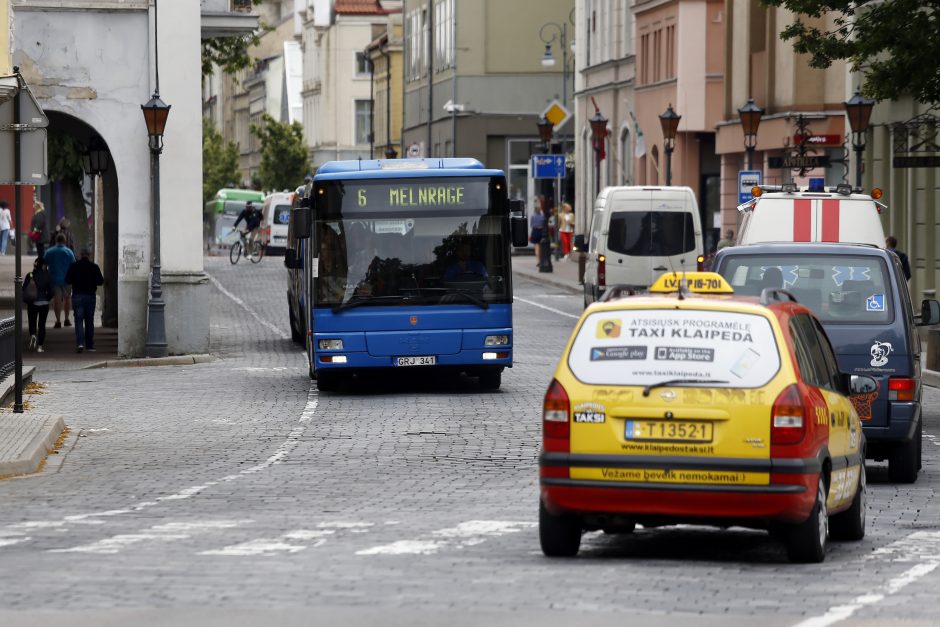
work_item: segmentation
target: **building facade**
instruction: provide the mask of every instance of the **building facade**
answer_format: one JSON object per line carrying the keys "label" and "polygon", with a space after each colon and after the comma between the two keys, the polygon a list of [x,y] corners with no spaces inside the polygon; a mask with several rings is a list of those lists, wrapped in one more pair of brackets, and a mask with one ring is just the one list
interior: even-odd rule
{"label": "building facade", "polygon": [[372,90],[373,98],[372,147],[370,151],[377,158],[394,158],[402,155],[401,138],[402,119],[403,73],[403,49],[401,12],[400,6],[394,9],[389,8],[386,30],[368,45],[365,51],[372,65]]}

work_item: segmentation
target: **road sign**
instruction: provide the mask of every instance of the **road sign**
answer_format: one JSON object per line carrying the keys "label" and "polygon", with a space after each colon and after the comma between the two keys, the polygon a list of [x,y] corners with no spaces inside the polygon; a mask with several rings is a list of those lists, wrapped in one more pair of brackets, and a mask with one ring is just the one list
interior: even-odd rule
{"label": "road sign", "polygon": [[768,157],[768,167],[772,168],[791,169],[806,169],[825,168],[830,166],[830,159],[829,155],[808,155],[804,156]]}
{"label": "road sign", "polygon": [[739,205],[749,201],[753,198],[752,188],[762,184],[762,171],[756,170],[749,171],[743,170],[738,172]]}
{"label": "road sign", "polygon": [[[0,130],[0,155],[4,155],[0,160],[0,184],[23,185],[42,185],[46,183],[48,170],[47,165],[46,129],[39,128],[20,131]],[[16,133],[20,135],[20,178],[16,181],[14,163],[14,150]]]}
{"label": "road sign", "polygon": [[[20,88],[18,96],[20,100],[20,117],[19,124],[31,128],[46,128],[49,124],[48,119],[36,100],[27,86],[24,85]],[[17,122],[14,118],[14,103],[16,98],[13,98],[1,104],[0,105],[0,129]]]}
{"label": "road sign", "polygon": [[553,124],[554,129],[558,129],[566,123],[571,118],[571,112],[555,99],[540,114]]}
{"label": "road sign", "polygon": [[793,137],[793,143],[797,145],[804,143],[808,145],[824,145],[835,146],[842,145],[844,140],[842,136],[837,134],[825,134],[805,135],[795,134]]}
{"label": "road sign", "polygon": [[533,178],[540,179],[550,179],[563,178],[565,175],[565,155],[532,155],[532,168]]}

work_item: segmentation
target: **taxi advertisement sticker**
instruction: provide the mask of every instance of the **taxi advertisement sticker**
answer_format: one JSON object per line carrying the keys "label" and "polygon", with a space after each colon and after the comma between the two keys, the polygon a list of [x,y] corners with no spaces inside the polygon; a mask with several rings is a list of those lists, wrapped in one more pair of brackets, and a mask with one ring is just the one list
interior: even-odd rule
{"label": "taxi advertisement sticker", "polygon": [[612,319],[604,319],[597,322],[596,338],[601,339],[619,338],[621,334],[621,324],[620,320]]}
{"label": "taxi advertisement sticker", "polygon": [[703,484],[710,485],[769,485],[769,473],[753,472],[745,472],[730,470],[684,469],[605,468],[587,468],[571,467],[570,472],[571,479],[651,483]]}

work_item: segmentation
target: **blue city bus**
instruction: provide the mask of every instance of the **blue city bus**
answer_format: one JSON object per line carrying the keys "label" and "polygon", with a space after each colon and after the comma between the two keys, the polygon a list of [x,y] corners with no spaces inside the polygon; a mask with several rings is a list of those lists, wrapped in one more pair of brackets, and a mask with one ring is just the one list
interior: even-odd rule
{"label": "blue city bus", "polygon": [[447,369],[477,377],[483,389],[498,389],[503,369],[512,366],[512,283],[510,245],[523,246],[527,243],[524,205],[508,199],[505,173],[485,167],[474,158],[331,161],[321,166],[292,213],[285,265],[292,270],[295,295],[288,300],[302,305],[298,316],[291,310],[292,334],[305,336],[310,373],[321,391],[335,389],[354,377],[367,378],[380,376],[384,369]]}

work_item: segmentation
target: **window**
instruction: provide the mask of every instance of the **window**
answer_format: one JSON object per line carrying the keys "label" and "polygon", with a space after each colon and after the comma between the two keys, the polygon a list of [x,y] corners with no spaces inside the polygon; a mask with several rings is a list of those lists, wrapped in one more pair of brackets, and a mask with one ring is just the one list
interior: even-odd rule
{"label": "window", "polygon": [[675,78],[676,74],[675,61],[675,45],[676,47],[675,33],[676,25],[666,26],[666,32],[665,43],[666,47],[665,52],[665,78],[668,79]]}
{"label": "window", "polygon": [[650,80],[650,66],[649,33],[641,35],[640,50],[640,84],[648,84]]}
{"label": "window", "polygon": [[370,143],[371,137],[371,131],[372,101],[368,100],[355,100],[355,144],[360,145]]}
{"label": "window", "polygon": [[804,380],[814,386],[832,390],[838,390],[838,368],[829,348],[828,359],[823,348],[812,318],[805,314],[799,314],[793,317],[790,324],[791,330],[803,346],[804,354],[803,359],[809,358],[807,363],[799,363],[801,358],[798,353],[798,362]]}
{"label": "window", "polygon": [[371,61],[365,53],[361,52],[356,52],[355,69],[356,75],[359,77],[370,76],[372,72]]}
{"label": "window", "polygon": [[684,211],[617,211],[616,200],[609,224],[608,247],[611,251],[630,256],[672,256],[695,250],[695,236],[692,214]]}
{"label": "window", "polygon": [[416,9],[408,14],[405,20],[405,27],[406,33],[405,38],[406,50],[405,77],[406,81],[417,81],[423,76],[427,61],[426,40],[426,9]]}
{"label": "window", "polygon": [[652,81],[657,82],[661,80],[662,60],[661,54],[662,52],[662,29],[658,29],[653,33],[652,54]]}
{"label": "window", "polygon": [[436,72],[455,66],[455,29],[454,0],[436,0],[434,6],[435,32],[435,55],[434,64]]}
{"label": "window", "polygon": [[630,148],[630,136],[629,129],[625,127],[621,131],[620,137],[619,154],[620,166],[621,174],[620,179],[622,185],[630,185],[632,182],[632,154]]}

